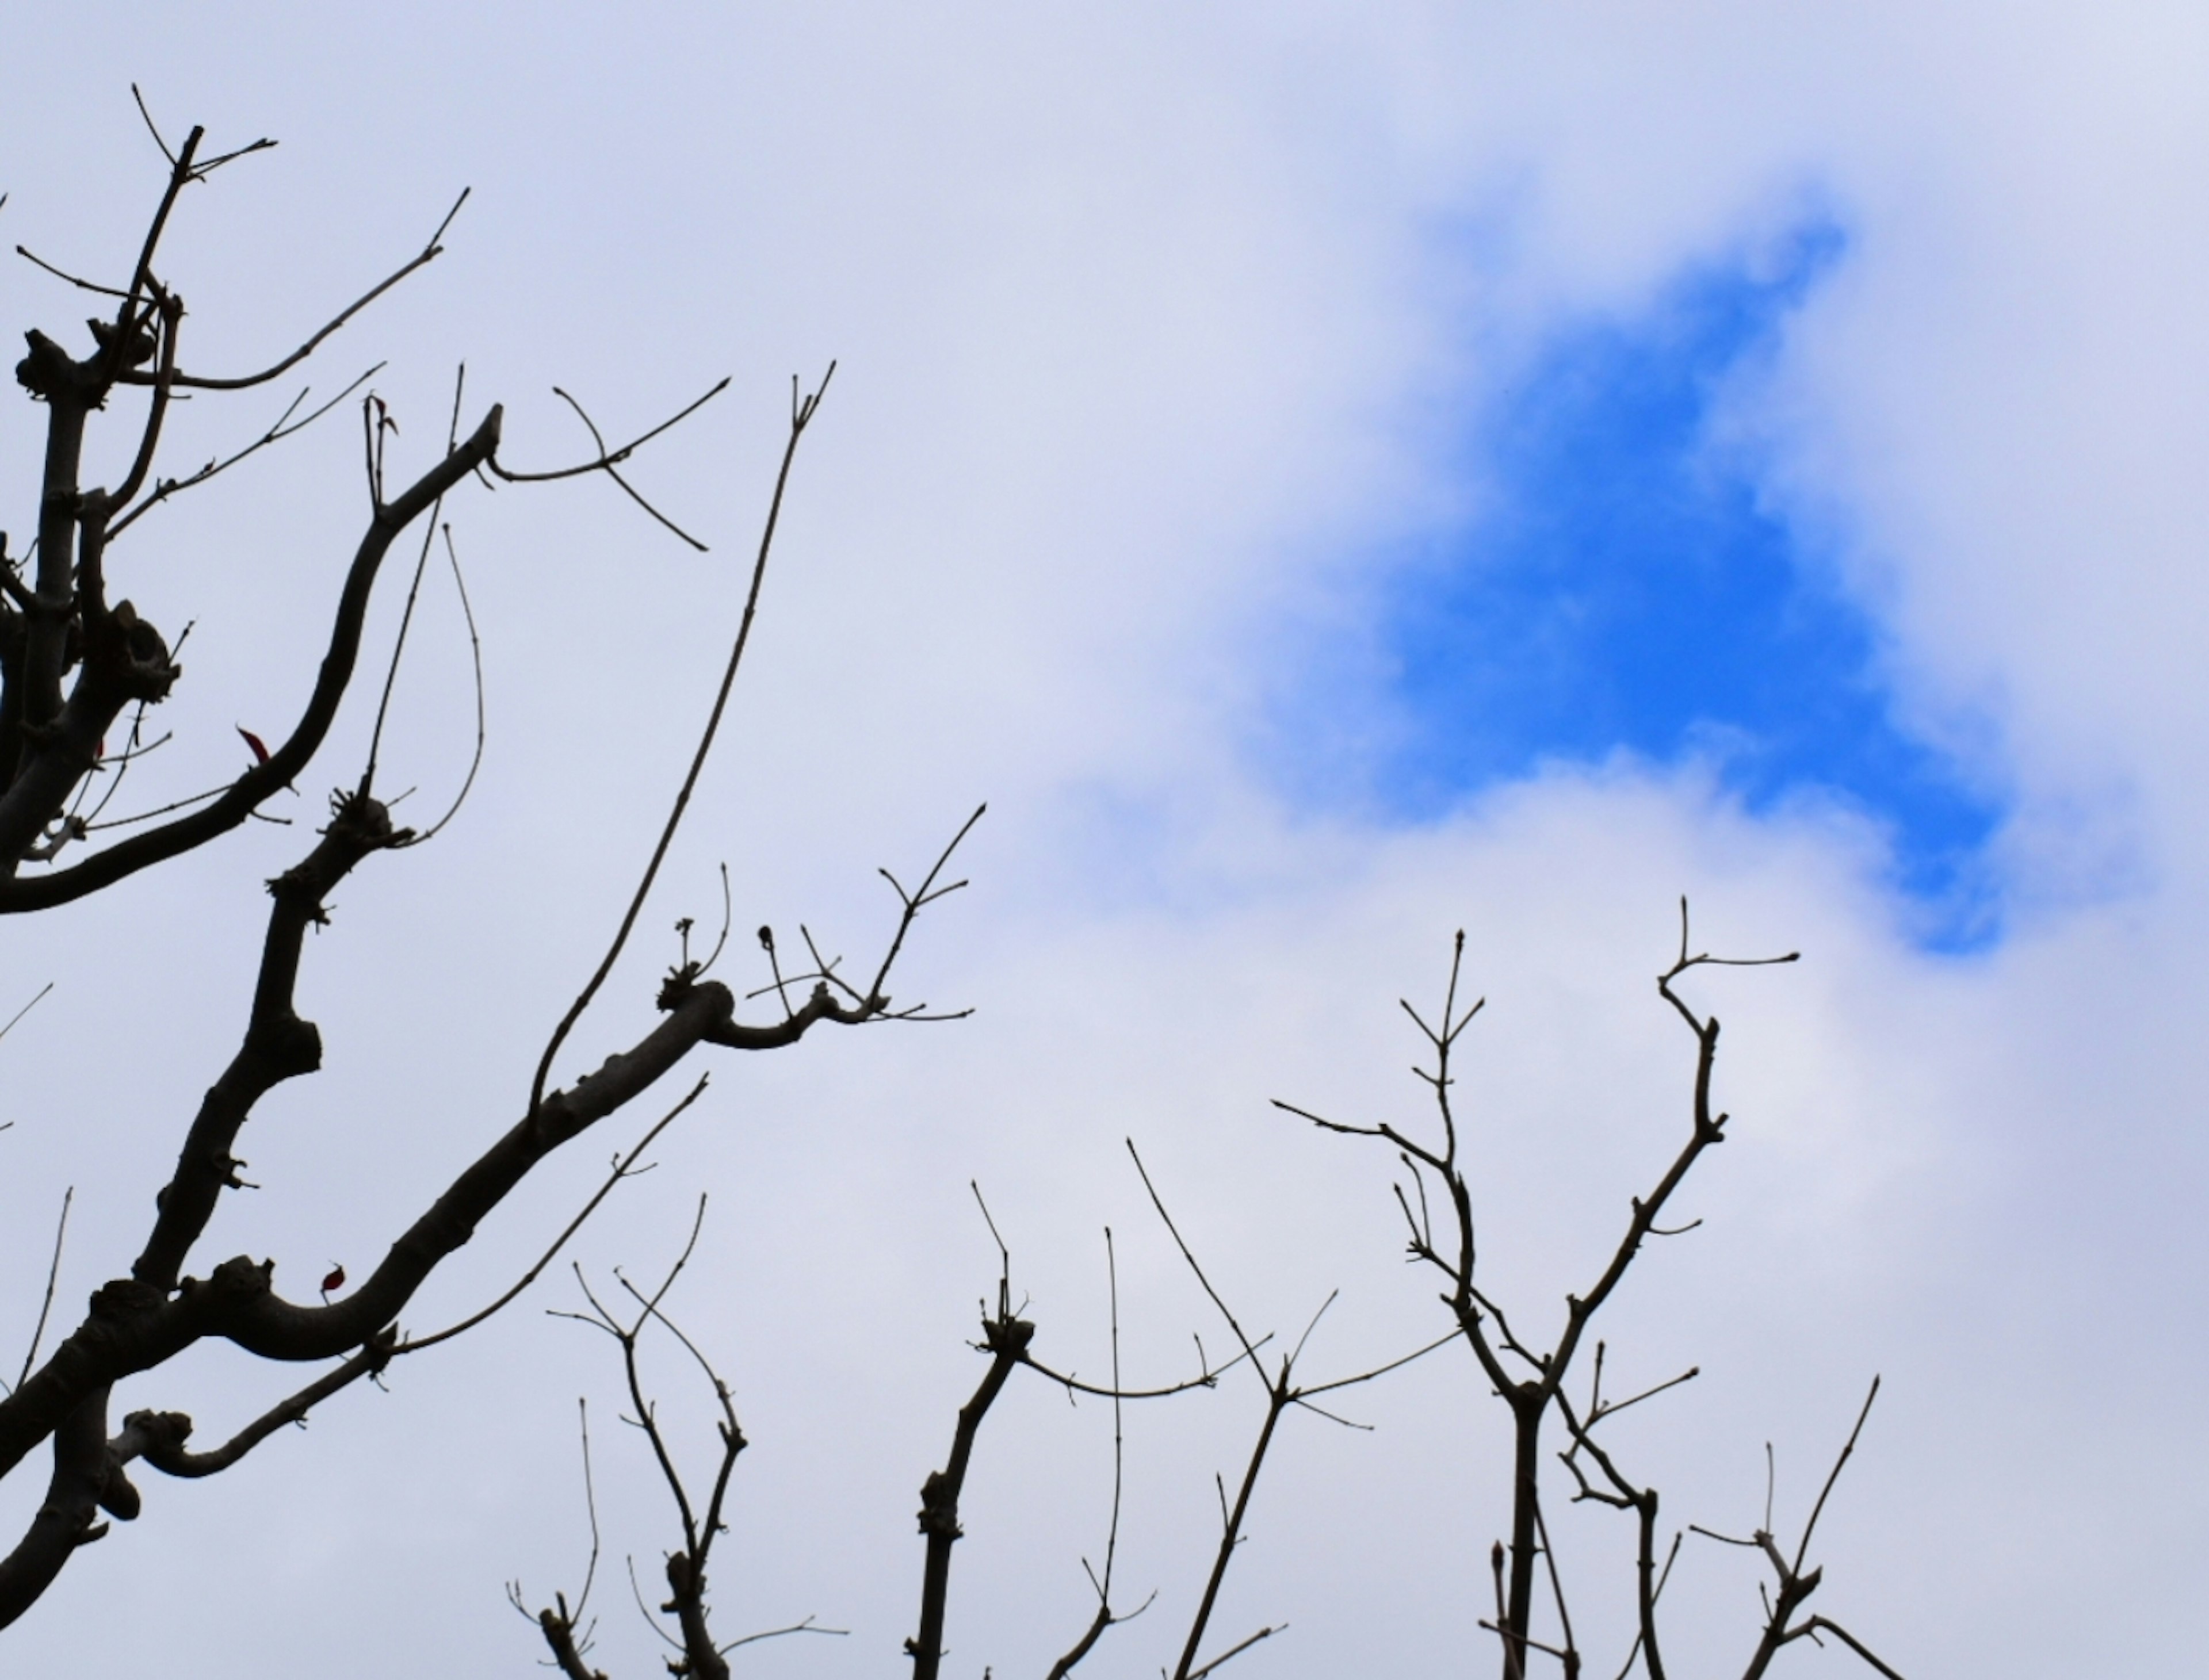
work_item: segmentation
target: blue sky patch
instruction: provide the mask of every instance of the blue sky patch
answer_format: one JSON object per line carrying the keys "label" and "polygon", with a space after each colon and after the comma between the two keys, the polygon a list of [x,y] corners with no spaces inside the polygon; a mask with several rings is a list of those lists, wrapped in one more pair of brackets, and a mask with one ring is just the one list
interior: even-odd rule
{"label": "blue sky patch", "polygon": [[1379,625],[1389,711],[1400,715],[1373,789],[1399,818],[1430,817],[1483,788],[1528,776],[1544,762],[1598,762],[1622,750],[1660,765],[1700,759],[1751,812],[1766,813],[1804,796],[1838,801],[1879,822],[1891,835],[1894,884],[1917,903],[1927,944],[1947,950],[1978,947],[1999,937],[1984,852],[2004,813],[1981,777],[1899,727],[1881,675],[1881,634],[1806,537],[1760,495],[1754,453],[1714,435],[1723,393],[1773,354],[1785,320],[1846,252],[1839,230],[1818,222],[1749,261],[1690,273],[1641,319],[1586,326],[1564,335],[1534,361],[1468,444],[1487,500],[1479,516],[1398,573]]}

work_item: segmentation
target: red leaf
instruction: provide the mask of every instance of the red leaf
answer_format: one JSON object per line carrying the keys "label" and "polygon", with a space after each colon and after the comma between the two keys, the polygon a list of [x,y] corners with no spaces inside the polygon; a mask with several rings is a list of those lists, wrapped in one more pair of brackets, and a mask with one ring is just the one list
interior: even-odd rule
{"label": "red leaf", "polygon": [[235,726],[240,735],[255,754],[257,763],[265,764],[268,762],[270,754],[263,741],[256,734],[239,726]]}
{"label": "red leaf", "polygon": [[333,1269],[322,1281],[321,1287],[322,1293],[327,1295],[341,1288],[346,1282],[346,1274],[342,1265],[334,1264]]}

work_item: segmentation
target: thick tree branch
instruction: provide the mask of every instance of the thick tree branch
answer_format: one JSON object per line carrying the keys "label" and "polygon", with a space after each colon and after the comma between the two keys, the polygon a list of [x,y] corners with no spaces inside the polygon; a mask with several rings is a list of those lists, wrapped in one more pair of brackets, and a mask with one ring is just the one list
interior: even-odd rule
{"label": "thick tree branch", "polygon": [[546,1155],[642,1094],[701,1042],[762,1049],[792,1043],[817,1020],[865,1018],[816,993],[817,1006],[767,1029],[746,1028],[733,1020],[733,998],[718,981],[693,986],[671,1005],[665,1020],[630,1050],[615,1054],[567,1090],[552,1093],[472,1164],[394,1245],[358,1292],[342,1302],[315,1308],[293,1305],[263,1288],[227,1316],[220,1333],[252,1353],[277,1359],[328,1358],[358,1345],[394,1318],[436,1265],[471,1239],[477,1226]]}
{"label": "thick tree branch", "polygon": [[[0,880],[0,914],[40,909],[77,898],[204,843],[242,825],[261,804],[300,776],[327,735],[353,673],[370,597],[382,562],[396,537],[497,448],[503,411],[495,405],[471,436],[396,498],[377,506],[349,569],[316,682],[301,717],[286,741],[214,800],[171,823],[119,842],[74,866],[44,875]],[[96,743],[132,696],[128,691],[99,695],[69,735],[75,755],[62,764],[56,751],[45,752],[0,798],[0,870],[9,871],[65,800],[69,789],[96,757]],[[40,778],[37,766],[52,758],[56,771]]]}
{"label": "thick tree branch", "polygon": [[709,1077],[702,1073],[689,1092],[623,1155],[617,1158],[605,1181],[536,1261],[515,1283],[485,1306],[441,1330],[407,1340],[394,1350],[401,1355],[418,1353],[462,1335],[500,1311],[528,1288],[618,1184],[631,1176],[651,1168],[636,1165],[647,1149],[677,1119],[705,1093]]}
{"label": "thick tree branch", "polygon": [[926,1543],[919,1631],[906,1643],[906,1652],[913,1659],[913,1680],[937,1680],[942,1658],[952,1549],[963,1533],[959,1521],[959,1502],[976,1436],[984,1419],[1034,1335],[1034,1323],[1011,1317],[1001,1300],[1001,1311],[983,1322],[984,1347],[991,1355],[991,1365],[968,1401],[960,1408],[951,1452],[944,1469],[930,1473],[924,1481],[918,1524]]}
{"label": "thick tree branch", "polygon": [[278,1428],[303,1421],[315,1404],[384,1366],[391,1353],[388,1337],[270,1410],[214,1452],[194,1455],[182,1448],[193,1423],[184,1413],[132,1413],[112,1441],[104,1436],[109,1389],[102,1386],[77,1406],[54,1435],[55,1468],[47,1495],[22,1541],[0,1565],[0,1628],[16,1619],[47,1589],[79,1547],[101,1537],[105,1527],[93,1527],[99,1509],[123,1521],[134,1520],[141,1509],[141,1497],[123,1468],[140,1456],[172,1477],[198,1478],[226,1470]]}
{"label": "thick tree branch", "polygon": [[555,1665],[566,1680],[609,1680],[604,1671],[593,1670],[584,1660],[577,1642],[575,1625],[568,1614],[563,1596],[559,1598],[557,1608],[549,1607],[540,1611],[536,1618],[553,1657]]}
{"label": "thick tree branch", "polygon": [[375,800],[340,795],[334,801],[333,820],[307,859],[268,885],[274,902],[249,1023],[240,1050],[206,1095],[182,1149],[174,1175],[159,1197],[156,1225],[131,1272],[139,1281],[166,1290],[174,1288],[190,1248],[203,1231],[224,1189],[238,1184],[232,1147],[255,1103],[279,1082],[316,1071],[322,1062],[320,1033],[294,1011],[293,995],[304,932],[324,922],[327,895],[358,863],[376,850],[404,843],[407,831],[393,829],[386,807]]}
{"label": "thick tree branch", "polygon": [[0,1401],[0,1475],[9,1472],[93,1389],[162,1363],[198,1340],[220,1335],[263,1358],[306,1361],[338,1356],[364,1346],[391,1323],[435,1268],[470,1239],[479,1223],[547,1155],[645,1091],[701,1042],[757,1050],[792,1043],[820,1020],[854,1023],[876,1017],[867,1011],[842,1007],[821,987],[805,1007],[771,1027],[753,1028],[734,1020],[732,994],[717,981],[690,984],[662,999],[669,1012],[654,1031],[569,1089],[552,1093],[466,1169],[398,1241],[358,1292],[340,1303],[310,1308],[279,1298],[272,1289],[273,1263],[239,1257],[221,1263],[205,1279],[184,1278],[173,1293],[133,1278],[111,1281],[93,1294],[91,1315],[22,1386]]}
{"label": "thick tree branch", "polygon": [[116,1515],[135,1515],[136,1496],[111,1464],[105,1425],[107,1390],[101,1386],[75,1406],[53,1436],[54,1467],[47,1493],[22,1539],[0,1563],[0,1629],[11,1624],[44,1593],[79,1546],[99,1538],[103,1530],[93,1527],[97,1510],[109,1496],[111,1477],[120,1483]]}

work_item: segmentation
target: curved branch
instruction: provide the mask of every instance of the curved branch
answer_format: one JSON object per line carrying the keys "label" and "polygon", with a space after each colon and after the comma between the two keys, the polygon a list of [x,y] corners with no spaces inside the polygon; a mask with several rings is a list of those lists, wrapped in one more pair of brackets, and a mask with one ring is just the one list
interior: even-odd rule
{"label": "curved branch", "polygon": [[[108,1495],[111,1475],[120,1480],[110,1461],[105,1425],[107,1390],[103,1385],[73,1407],[62,1426],[54,1431],[54,1467],[46,1496],[18,1545],[0,1563],[0,1629],[13,1623],[45,1592],[79,1546],[99,1538],[105,1529],[93,1527],[96,1512]],[[136,1495],[123,1483],[128,1497],[117,1499],[119,1515],[135,1515]]]}
{"label": "curved branch", "polygon": [[390,1337],[381,1337],[321,1378],[268,1409],[219,1448],[207,1452],[188,1452],[183,1444],[193,1431],[192,1419],[182,1413],[135,1412],[125,1417],[123,1432],[110,1445],[118,1462],[138,1456],[166,1475],[181,1479],[201,1479],[228,1469],[280,1427],[304,1422],[312,1407],[365,1377],[373,1377],[386,1366],[394,1352]]}
{"label": "curved branch", "polygon": [[173,1176],[158,1197],[156,1224],[131,1271],[135,1280],[166,1290],[174,1288],[190,1248],[202,1234],[226,1187],[236,1185],[238,1162],[230,1152],[255,1103],[278,1083],[318,1070],[322,1048],[318,1029],[295,1012],[293,993],[305,931],[325,921],[324,899],[356,865],[376,851],[403,843],[406,831],[394,830],[385,807],[374,800],[342,795],[335,802],[333,820],[307,858],[268,885],[274,902],[249,1023],[241,1047],[206,1095],[184,1143]]}
{"label": "curved branch", "polygon": [[[675,426],[722,393],[731,381],[725,375],[711,388],[673,415],[617,449],[607,451],[598,429],[572,396],[557,386],[553,390],[579,415],[599,447],[600,454],[593,460],[565,468],[532,472],[513,472],[493,461],[489,468],[498,478],[509,483],[549,482],[609,470],[628,460],[639,447]],[[804,408],[803,417],[793,417],[793,431],[801,430],[805,420],[810,418],[810,401]],[[821,393],[816,391],[811,402],[816,402]],[[824,377],[822,390],[825,391],[828,380]]]}
{"label": "curved branch", "polygon": [[[309,701],[287,740],[208,804],[171,823],[123,840],[69,868],[39,876],[0,881],[0,915],[40,909],[81,898],[156,863],[190,850],[240,825],[266,801],[301,775],[326,736],[354,672],[368,604],[380,567],[393,541],[454,485],[497,451],[503,411],[496,405],[470,437],[394,500],[378,506],[347,573],[326,652]],[[46,799],[28,796],[36,772],[24,775],[0,801],[0,856],[21,855],[17,831],[27,846],[47,820]],[[95,720],[100,734],[129,698],[118,695],[109,716]]]}
{"label": "curved branch", "polygon": [[214,1332],[262,1357],[294,1361],[329,1357],[361,1345],[394,1319],[436,1267],[471,1239],[476,1227],[533,1168],[553,1151],[641,1095],[701,1042],[761,1049],[793,1042],[817,1021],[863,1019],[822,998],[791,1020],[767,1029],[750,1029],[734,1022],[732,995],[716,981],[693,987],[675,1001],[661,1024],[629,1051],[615,1054],[569,1089],[551,1093],[472,1164],[398,1240],[353,1296],[327,1306],[307,1307],[284,1300],[267,1287],[267,1268],[253,1267],[262,1283],[220,1317]]}
{"label": "curved branch", "polygon": [[[442,253],[444,247],[439,243],[472,189],[464,189],[424,249],[328,321],[294,351],[279,362],[250,375],[224,378],[177,374],[172,381],[175,387],[211,390],[232,390],[246,388],[272,381],[312,354],[320,345],[376,299]],[[119,376],[120,383],[153,383],[151,376],[127,371]]]}
{"label": "curved branch", "polygon": [[111,543],[138,519],[178,493],[202,484],[265,447],[310,426],[337,406],[387,364],[378,362],[331,398],[296,421],[292,418],[310,393],[304,388],[269,428],[252,441],[227,456],[211,459],[204,466],[184,477],[162,479],[139,501],[110,525],[106,535]]}
{"label": "curved branch", "polygon": [[[1092,1385],[1056,1370],[1028,1356],[1024,1350],[1020,1362],[1044,1378],[1072,1392],[1115,1401],[1133,1401],[1170,1397],[1198,1389],[1216,1387],[1219,1377],[1252,1357],[1251,1353],[1240,1353],[1217,1367],[1208,1367],[1197,1377],[1167,1387],[1134,1390]],[[1271,1337],[1261,1337],[1255,1346],[1264,1347]]]}
{"label": "curved branch", "polygon": [[731,993],[717,981],[684,988],[669,1002],[667,1018],[630,1050],[612,1056],[569,1089],[551,1094],[466,1168],[398,1240],[358,1293],[341,1302],[310,1308],[282,1299],[272,1289],[274,1264],[239,1257],[221,1263],[205,1279],[184,1278],[174,1293],[132,1278],[111,1281],[94,1293],[88,1317],[24,1384],[0,1401],[0,1476],[57,1428],[79,1401],[99,1387],[160,1364],[199,1340],[221,1336],[265,1359],[302,1361],[339,1356],[366,1345],[389,1325],[436,1266],[470,1239],[476,1227],[545,1156],[643,1092],[701,1042],[759,1050],[795,1041],[820,1020],[853,1023],[873,1017],[835,1005],[824,990],[793,1017],[763,1029],[735,1022]]}

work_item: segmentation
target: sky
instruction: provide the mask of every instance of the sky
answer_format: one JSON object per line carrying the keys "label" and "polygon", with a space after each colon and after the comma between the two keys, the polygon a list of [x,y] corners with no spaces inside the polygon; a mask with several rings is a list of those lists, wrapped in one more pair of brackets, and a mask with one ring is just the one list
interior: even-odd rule
{"label": "sky", "polygon": [[[323,396],[374,364],[398,471],[432,459],[452,405],[503,405],[512,468],[578,459],[571,392],[611,435],[729,389],[636,463],[635,482],[708,549],[694,552],[607,483],[472,488],[447,504],[482,639],[487,747],[460,815],[431,846],[374,859],[309,946],[301,1007],[319,1023],[325,1071],[273,1095],[241,1151],[259,1185],[220,1214],[196,1259],[274,1258],[304,1293],[334,1263],[361,1271],[476,1150],[512,1122],[547,1034],[605,948],[695,741],[725,656],[787,421],[792,376],[834,383],[807,435],[725,729],[638,933],[557,1076],[570,1079],[645,1031],[679,916],[714,927],[731,894],[731,984],[765,983],[750,928],[804,926],[855,968],[894,921],[879,874],[921,870],[976,804],[964,888],[924,917],[900,965],[900,999],[974,1013],[956,1023],[823,1032],[773,1055],[700,1059],[709,1090],[571,1251],[593,1281],[657,1275],[708,1198],[670,1310],[730,1381],[749,1441],[713,1600],[730,1637],[814,1617],[840,1635],[744,1647],[740,1672],[840,1677],[903,1663],[922,1563],[912,1512],[977,1379],[996,1254],[971,1182],[1010,1248],[1038,1351],[1086,1377],[1110,1360],[1105,1228],[1129,1381],[1171,1381],[1225,1336],[1143,1195],[1131,1138],[1185,1234],[1240,1317],[1296,1335],[1335,1290],[1307,1356],[1316,1376],[1394,1359],[1448,1328],[1403,1261],[1389,1160],[1279,1113],[1424,1124],[1403,999],[1436,1005],[1462,928],[1467,985],[1488,1006],[1464,1041],[1483,1269],[1535,1323],[1585,1286],[1686,1125],[1693,1046],[1650,979],[1676,951],[1684,894],[1695,945],[1785,966],[1699,975],[1691,994],[1726,1022],[1718,1100],[1737,1117],[1682,1211],[1701,1227],[1651,1249],[1605,1312],[1617,1380],[1657,1382],[1693,1365],[1622,1437],[1670,1521],[1798,1526],[1875,1374],[1882,1379],[1862,1443],[1821,1523],[1819,1606],[1907,1675],[2183,1671],[2202,1481],[2209,27],[2186,8],[1851,4],[376,8],[24,6],[0,22],[9,62],[44,65],[0,110],[0,233],[75,271],[128,263],[160,187],[132,82],[171,134],[281,141],[188,195],[166,245],[189,366],[258,365],[418,249],[464,186],[446,254],[331,339],[302,375]],[[622,1408],[618,1362],[557,1269],[481,1329],[198,1484],[140,1478],[147,1509],[75,1562],[7,1641],[25,1672],[528,1672],[542,1647],[504,1592],[573,1599],[592,1548],[575,1404],[586,1399],[602,1551],[595,1661],[616,1677],[659,1671],[622,1560],[650,1595],[676,1533]],[[260,941],[262,886],[308,844],[325,788],[357,771],[374,710],[357,695],[297,800],[265,824],[84,903],[0,928],[0,1015],[53,990],[0,1042],[0,1347],[27,1342],[63,1191],[74,1188],[57,1312],[124,1271],[199,1093],[228,1059]],[[1501,1411],[1460,1349],[1358,1391],[1348,1428],[1292,1418],[1261,1486],[1214,1643],[1287,1621],[1233,1671],[1287,1680],[1492,1662],[1483,1560],[1508,1521]],[[348,410],[146,520],[111,564],[116,590],[172,634],[189,621],[184,677],[121,800],[188,794],[241,768],[238,729],[280,729],[308,685],[365,501]],[[957,1548],[947,1671],[1041,1673],[1086,1626],[1114,1484],[1110,1409],[1018,1381],[978,1447]],[[1217,1539],[1215,1473],[1232,1479],[1263,1411],[1254,1382],[1129,1409],[1117,1581],[1150,1605],[1081,1671],[1147,1675],[1170,1662]],[[473,746],[469,638],[448,579],[430,571],[386,735],[384,774],[433,817]],[[410,1329],[496,1297],[659,1109],[594,1135],[545,1168],[410,1308]],[[1691,1538],[1667,1592],[1670,1652],[1682,1671],[1722,1672],[1753,1644],[1753,1560]],[[198,1348],[117,1392],[221,1437],[304,1379]],[[1593,1666],[1622,1660],[1632,1538],[1615,1513],[1556,1514],[1575,1621]],[[258,433],[290,388],[182,410],[172,462],[193,464]],[[702,1474],[711,1395],[668,1345],[649,1350],[662,1415]],[[16,327],[63,333],[84,311],[31,265],[0,271]],[[39,414],[0,404],[15,529],[28,528]],[[118,413],[93,444],[95,477],[122,472],[135,434]],[[1790,1648],[1790,1671],[1863,1671],[1838,1649]],[[0,1491],[0,1527],[35,1507],[42,1469]],[[386,585],[370,645],[388,649],[403,590]]]}

